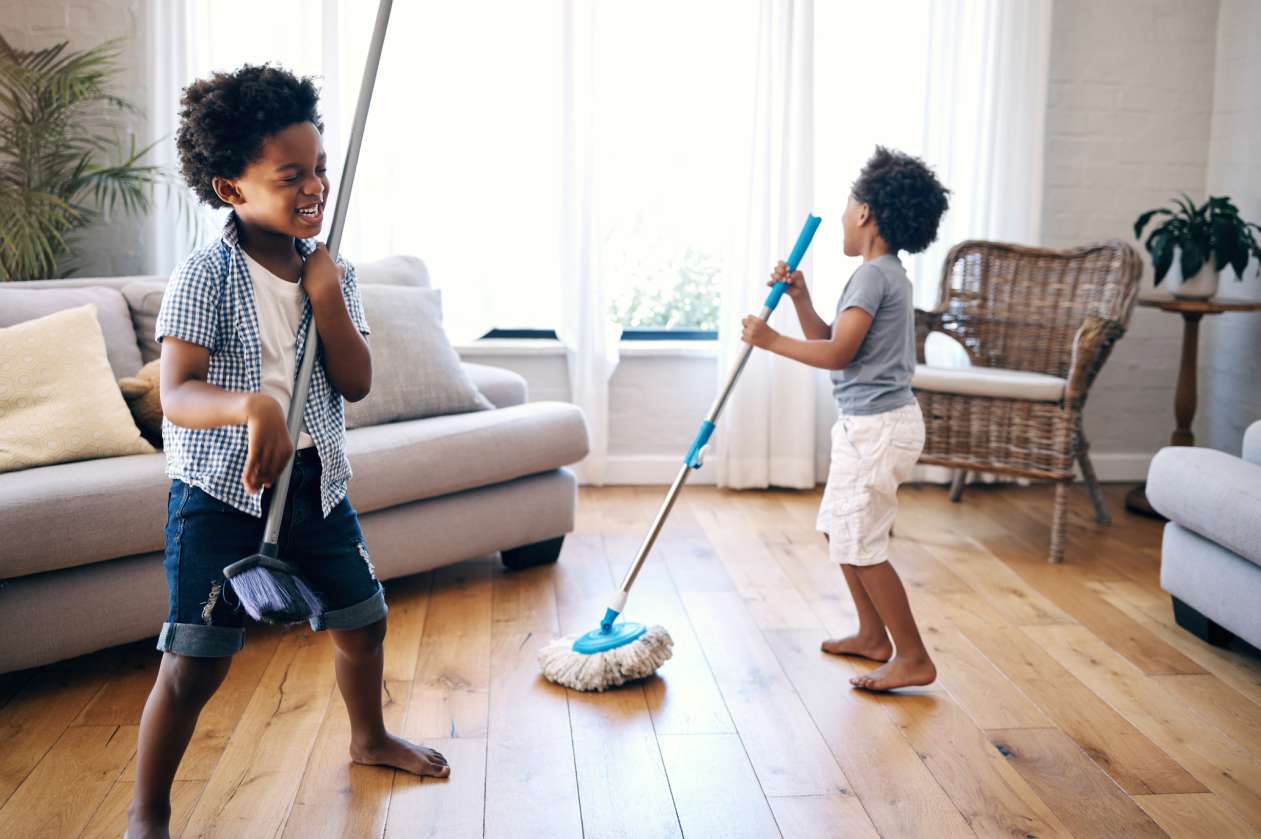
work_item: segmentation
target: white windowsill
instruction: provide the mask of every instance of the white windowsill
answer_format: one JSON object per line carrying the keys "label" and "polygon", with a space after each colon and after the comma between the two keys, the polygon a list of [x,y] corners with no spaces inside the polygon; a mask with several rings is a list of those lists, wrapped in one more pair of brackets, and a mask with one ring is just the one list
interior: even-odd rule
{"label": "white windowsill", "polygon": [[[466,358],[497,356],[556,356],[565,354],[565,349],[561,341],[550,339],[531,339],[491,338],[454,347],[460,356]],[[619,354],[624,357],[673,357],[716,358],[718,354],[718,342],[705,340],[693,341],[645,341],[638,340],[619,342]]]}

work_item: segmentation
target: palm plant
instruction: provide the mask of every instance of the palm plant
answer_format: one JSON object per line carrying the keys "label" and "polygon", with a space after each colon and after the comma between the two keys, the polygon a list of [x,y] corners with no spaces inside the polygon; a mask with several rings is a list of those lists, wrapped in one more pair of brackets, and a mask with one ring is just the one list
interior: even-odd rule
{"label": "palm plant", "polygon": [[88,50],[67,51],[68,42],[35,51],[18,50],[0,35],[0,280],[23,280],[69,274],[76,266],[68,238],[75,232],[119,209],[135,215],[149,211],[155,184],[171,184],[170,175],[159,166],[141,163],[154,146],[137,149],[133,136],[128,148],[118,139],[117,120],[120,115],[139,112],[132,104],[109,92],[117,73],[122,40],[112,40]]}

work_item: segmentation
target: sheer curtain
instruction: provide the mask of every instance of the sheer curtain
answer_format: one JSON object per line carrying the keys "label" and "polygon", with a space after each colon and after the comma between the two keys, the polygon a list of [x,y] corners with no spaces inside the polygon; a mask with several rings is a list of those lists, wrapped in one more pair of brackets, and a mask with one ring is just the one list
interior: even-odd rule
{"label": "sheer curtain", "polygon": [[[747,96],[750,103],[745,165],[736,178],[745,186],[738,204],[741,222],[726,257],[720,322],[719,387],[742,350],[739,324],[744,315],[759,310],[767,291],[766,281],[775,261],[787,255],[805,218],[813,208],[812,93],[813,0],[761,0],[757,3],[749,59],[753,64]],[[769,353],[754,350],[719,421],[714,456],[718,485],[734,488],[778,486],[805,488],[815,484],[815,372],[810,368]],[[778,331],[800,338],[802,334],[791,304],[785,299],[770,320]],[[812,276],[810,257],[800,266]]]}

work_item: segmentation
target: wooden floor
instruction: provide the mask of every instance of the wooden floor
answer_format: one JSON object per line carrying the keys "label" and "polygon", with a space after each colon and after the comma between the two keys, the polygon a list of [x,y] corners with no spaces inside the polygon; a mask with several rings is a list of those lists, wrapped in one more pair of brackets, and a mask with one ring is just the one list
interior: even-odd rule
{"label": "wooden floor", "polygon": [[[1056,568],[1045,563],[1051,495],[1045,487],[973,489],[955,506],[940,487],[904,487],[892,552],[942,676],[936,685],[894,697],[853,692],[845,681],[864,665],[820,654],[818,642],[854,626],[852,605],[813,528],[818,493],[732,493],[697,487],[686,490],[632,597],[628,616],[665,625],[675,639],[675,655],[656,679],[602,695],[570,693],[538,677],[535,651],[555,635],[592,628],[661,499],[657,487],[582,491],[578,525],[557,565],[506,574],[494,559],[475,560],[386,586],[391,607],[385,690],[387,720],[394,729],[442,749],[454,768],[449,782],[425,782],[384,769],[347,765],[347,718],[335,686],[329,638],[305,630],[253,630],[224,687],[207,708],[174,786],[174,830],[184,837],[463,837],[704,837],[1203,836],[1215,839],[1261,835],[1261,660],[1205,645],[1176,627],[1158,581],[1160,525],[1121,512],[1122,487],[1108,488],[1116,524],[1094,525],[1083,490],[1075,491],[1067,562]],[[0,679],[0,837],[118,837],[131,791],[137,723],[158,662],[151,641]]]}

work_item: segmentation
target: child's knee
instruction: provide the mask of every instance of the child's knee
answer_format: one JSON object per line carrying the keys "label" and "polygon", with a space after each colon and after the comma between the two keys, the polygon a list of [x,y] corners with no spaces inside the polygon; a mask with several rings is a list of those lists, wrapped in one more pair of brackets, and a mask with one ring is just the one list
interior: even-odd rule
{"label": "child's knee", "polygon": [[219,657],[209,658],[185,656],[168,653],[164,658],[160,674],[162,682],[173,698],[182,704],[204,705],[220,686],[227,674],[231,664],[231,657]]}
{"label": "child's knee", "polygon": [[332,630],[338,650],[348,655],[359,655],[372,653],[382,646],[386,633],[386,617],[366,626],[351,630]]}

